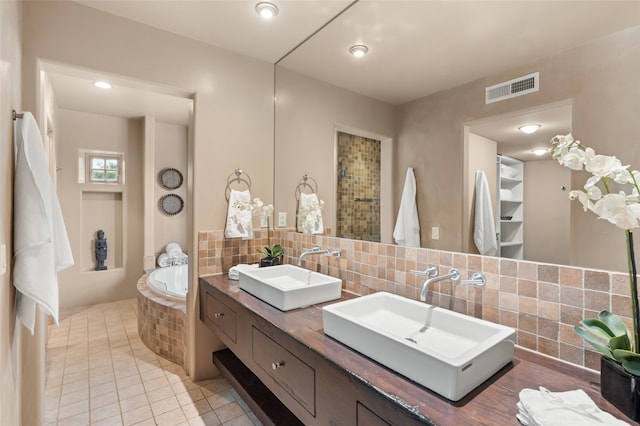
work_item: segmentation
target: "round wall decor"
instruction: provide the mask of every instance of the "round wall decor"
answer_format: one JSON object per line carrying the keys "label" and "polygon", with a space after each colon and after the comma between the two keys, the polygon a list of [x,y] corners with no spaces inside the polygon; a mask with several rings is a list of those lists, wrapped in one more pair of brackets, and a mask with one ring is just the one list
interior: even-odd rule
{"label": "round wall decor", "polygon": [[169,194],[162,196],[159,202],[159,206],[164,213],[171,216],[175,215],[181,212],[184,207],[184,203],[183,199],[179,196],[175,194]]}
{"label": "round wall decor", "polygon": [[182,185],[183,181],[183,176],[179,170],[172,168],[166,168],[161,170],[159,174],[159,181],[161,186],[167,189],[173,190],[178,188]]}

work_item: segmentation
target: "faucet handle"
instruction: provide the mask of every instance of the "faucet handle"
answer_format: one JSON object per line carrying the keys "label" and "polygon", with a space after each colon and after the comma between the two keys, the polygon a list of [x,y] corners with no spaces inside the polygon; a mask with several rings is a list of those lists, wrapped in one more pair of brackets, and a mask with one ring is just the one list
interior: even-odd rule
{"label": "faucet handle", "polygon": [[478,287],[482,287],[484,286],[486,282],[486,278],[483,272],[477,272],[472,275],[470,279],[461,281],[461,284],[472,285]]}
{"label": "faucet handle", "polygon": [[415,275],[423,275],[431,277],[434,277],[438,275],[438,268],[434,265],[429,265],[424,271],[416,270],[410,270],[410,274],[411,273]]}
{"label": "faucet handle", "polygon": [[318,251],[321,249],[320,246],[316,245],[315,247],[309,248],[303,248],[302,250],[303,252]]}
{"label": "faucet handle", "polygon": [[341,249],[338,249],[334,251],[332,251],[328,248],[327,247],[327,252],[326,256],[335,257],[340,257],[341,255]]}

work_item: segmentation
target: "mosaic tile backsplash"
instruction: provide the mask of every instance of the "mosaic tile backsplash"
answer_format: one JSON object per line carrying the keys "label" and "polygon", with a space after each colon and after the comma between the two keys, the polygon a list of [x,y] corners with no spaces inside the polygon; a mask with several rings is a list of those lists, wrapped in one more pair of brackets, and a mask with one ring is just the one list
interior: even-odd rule
{"label": "mosaic tile backsplash", "polygon": [[[464,280],[477,271],[485,272],[487,280],[485,287],[480,289],[461,285],[456,286],[454,310],[517,329],[517,345],[566,361],[599,371],[600,354],[592,350],[574,333],[573,328],[583,318],[596,316],[599,311],[606,309],[618,314],[631,326],[631,318],[628,274],[548,264],[420,248],[410,248],[387,244],[359,241],[324,236],[300,234],[292,231],[279,229],[272,232],[272,244],[278,243],[283,246],[285,253],[284,263],[294,264],[303,249],[317,246],[343,250],[340,258],[317,256],[306,257],[302,266],[343,279],[343,289],[362,296],[382,290],[418,300],[424,278],[411,274],[409,270],[423,270],[432,264],[438,266],[441,275],[453,267],[460,269]],[[261,256],[257,251],[266,241],[266,231],[257,231],[255,240],[224,239],[223,231],[199,232],[199,275],[222,273],[237,263],[257,263]],[[449,309],[451,298],[451,285],[447,280],[433,285],[427,295],[427,302]]]}

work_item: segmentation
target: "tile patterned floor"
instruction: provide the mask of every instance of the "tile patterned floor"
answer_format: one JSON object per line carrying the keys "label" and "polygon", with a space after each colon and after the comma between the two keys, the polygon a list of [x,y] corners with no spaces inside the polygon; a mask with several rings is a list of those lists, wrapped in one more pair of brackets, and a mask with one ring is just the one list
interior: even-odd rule
{"label": "tile patterned floor", "polygon": [[46,362],[46,425],[68,426],[77,425],[140,425],[218,425],[231,426],[260,425],[259,421],[229,384],[222,378],[192,383],[181,367],[156,355],[143,344],[137,334],[136,300],[132,299],[92,306],[61,313],[60,327],[50,326]]}

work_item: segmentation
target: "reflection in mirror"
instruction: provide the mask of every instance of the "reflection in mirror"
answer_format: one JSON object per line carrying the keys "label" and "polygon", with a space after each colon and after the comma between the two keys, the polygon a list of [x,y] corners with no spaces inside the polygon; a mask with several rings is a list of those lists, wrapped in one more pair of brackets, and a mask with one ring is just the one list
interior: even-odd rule
{"label": "reflection in mirror", "polygon": [[[474,252],[470,237],[471,200],[469,136],[464,129],[481,121],[564,102],[571,103],[571,131],[576,137],[603,154],[614,155],[636,168],[640,161],[640,152],[634,147],[640,137],[640,124],[636,116],[640,106],[640,44],[640,9],[637,2],[525,2],[475,2],[386,2],[373,0],[358,3],[321,30],[278,64],[276,72],[275,165],[275,189],[279,207],[292,204],[280,190],[304,169],[316,176],[322,189],[335,187],[338,175],[334,144],[336,127],[356,128],[393,138],[393,172],[381,182],[391,186],[392,203],[381,202],[384,243],[385,214],[393,224],[399,204],[404,172],[409,166],[418,170],[417,200],[423,246],[441,250]],[[622,271],[626,269],[624,236],[602,221],[583,212],[581,206],[568,202],[559,188],[576,189],[584,185],[584,175],[573,172],[566,181],[547,174],[550,186],[537,201],[526,203],[533,209],[527,220],[568,205],[570,234],[560,256],[551,255],[557,233],[540,245],[549,262]],[[536,72],[540,75],[540,91],[489,104],[485,103],[485,88]],[[363,43],[369,46],[368,54],[356,60],[348,55],[348,46]],[[549,221],[533,228],[541,236]],[[439,239],[431,239],[431,228],[439,227]],[[557,24],[563,32],[548,31]],[[422,42],[418,40],[444,40],[440,43]],[[563,201],[556,201],[550,196],[558,195]],[[428,25],[423,21],[439,17]]]}
{"label": "reflection in mirror", "polygon": [[336,237],[347,238],[376,242],[380,242],[380,183],[381,141],[346,133],[338,132],[337,137],[337,170]]}
{"label": "reflection in mirror", "polygon": [[[470,218],[475,217],[474,206],[474,178],[476,170],[483,170],[488,178],[499,246],[500,256],[542,262],[569,264],[571,249],[570,202],[567,189],[571,184],[570,170],[558,165],[549,152],[549,139],[558,134],[566,134],[571,132],[572,105],[570,101],[561,102],[475,121],[466,125],[465,130],[468,134],[468,162]],[[532,122],[540,126],[534,133],[525,134],[519,128]],[[500,169],[519,170],[516,176],[501,174]],[[470,234],[469,252],[478,253]],[[512,159],[516,166],[497,163],[496,158],[504,163]],[[533,154],[538,149],[545,151],[540,155]],[[551,208],[543,208],[539,206],[554,206]],[[473,234],[473,228],[470,224],[470,233]]]}

